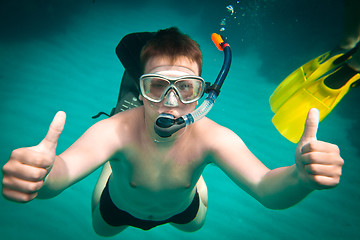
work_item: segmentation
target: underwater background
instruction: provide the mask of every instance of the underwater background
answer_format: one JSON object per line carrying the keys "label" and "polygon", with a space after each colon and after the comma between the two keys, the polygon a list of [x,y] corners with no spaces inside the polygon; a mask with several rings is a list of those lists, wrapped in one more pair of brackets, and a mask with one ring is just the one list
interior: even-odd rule
{"label": "underwater background", "polygon": [[[121,78],[124,70],[115,53],[115,47],[123,36],[131,32],[151,31],[176,26],[200,43],[204,57],[203,77],[208,81],[214,81],[222,65],[223,55],[214,46],[209,37],[214,31],[227,37],[233,52],[232,66],[217,102],[208,117],[233,130],[241,137],[253,153],[269,167],[274,168],[293,164],[295,145],[280,135],[272,124],[272,115],[268,100],[277,85],[291,72],[306,62],[335,47],[341,36],[343,25],[343,2],[336,0],[302,0],[298,1],[268,0],[214,1],[204,0],[188,0],[178,1],[162,0],[140,1],[90,0],[0,0],[0,129],[0,165],[4,166],[14,148],[36,145],[42,140],[55,113],[59,110],[67,112],[67,123],[58,143],[57,154],[61,153],[95,122],[91,117],[100,111],[109,112],[116,104]],[[335,189],[314,192],[298,205],[286,210],[268,210],[239,188],[215,166],[208,166],[203,175],[209,191],[209,205],[206,223],[202,229],[194,233],[184,233],[166,224],[149,231],[130,228],[110,239],[325,239],[360,239],[360,176],[360,157],[360,88],[350,91],[328,117],[319,126],[318,139],[338,144],[345,162],[341,184]],[[95,234],[92,228],[90,203],[92,190],[101,171],[97,171],[51,200],[35,200],[26,204],[13,203],[0,196],[0,239],[54,240],[61,239],[104,239]],[[233,13],[227,8],[229,4],[235,9]]]}

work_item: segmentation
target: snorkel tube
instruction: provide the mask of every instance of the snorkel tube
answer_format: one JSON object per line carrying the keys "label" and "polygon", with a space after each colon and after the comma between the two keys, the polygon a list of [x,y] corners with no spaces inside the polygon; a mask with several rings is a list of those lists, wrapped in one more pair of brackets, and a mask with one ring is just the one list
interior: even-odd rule
{"label": "snorkel tube", "polygon": [[226,42],[224,38],[218,34],[213,33],[211,37],[214,43],[220,51],[224,51],[224,60],[223,65],[213,85],[209,87],[206,91],[208,95],[202,104],[196,109],[192,112],[188,114],[176,119],[173,115],[164,113],[159,116],[156,121],[154,128],[156,133],[161,137],[165,138],[169,137],[176,132],[182,128],[187,126],[199,120],[205,116],[209,112],[213,106],[215,101],[219,94],[222,86],[230,68],[231,62],[231,52],[230,45]]}

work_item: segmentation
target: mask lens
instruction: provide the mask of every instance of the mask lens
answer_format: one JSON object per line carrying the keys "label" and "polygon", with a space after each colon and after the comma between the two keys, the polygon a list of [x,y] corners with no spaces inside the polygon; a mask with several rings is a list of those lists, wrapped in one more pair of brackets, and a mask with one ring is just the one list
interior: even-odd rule
{"label": "mask lens", "polygon": [[196,79],[188,78],[190,79],[184,79],[176,81],[174,84],[179,93],[181,97],[181,100],[185,102],[191,102],[198,99],[202,93],[203,83],[203,81]]}
{"label": "mask lens", "polygon": [[143,94],[144,94],[149,98],[156,101],[161,101],[162,95],[166,89],[167,89],[170,84],[170,82],[164,79],[157,77],[144,77],[143,79],[142,77],[143,90]]}

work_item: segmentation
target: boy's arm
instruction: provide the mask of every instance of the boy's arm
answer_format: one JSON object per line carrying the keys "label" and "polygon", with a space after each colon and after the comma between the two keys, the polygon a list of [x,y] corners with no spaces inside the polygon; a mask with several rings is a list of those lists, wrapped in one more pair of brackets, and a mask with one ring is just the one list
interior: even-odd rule
{"label": "boy's arm", "polygon": [[50,198],[57,195],[70,186],[81,180],[90,174],[102,165],[113,155],[115,151],[119,149],[120,143],[119,145],[118,131],[114,131],[114,125],[120,120],[117,118],[109,118],[98,122],[93,125],[76,141],[67,149],[57,157],[52,169],[47,177],[46,177],[44,185],[39,192],[38,198]]}
{"label": "boy's arm", "polygon": [[111,126],[111,119],[106,119],[95,124],[91,127],[73,144],[63,153],[56,157],[56,147],[58,139],[64,127],[66,116],[64,112],[59,112],[55,117],[44,140],[38,145],[33,147],[16,149],[12,153],[9,160],[3,167],[3,188],[2,192],[5,198],[18,202],[26,202],[30,201],[36,197],[41,198],[50,198],[55,196],[71,185],[79,181],[102,165],[110,156],[118,145],[115,134]]}
{"label": "boy's arm", "polygon": [[325,189],[335,187],[339,182],[343,161],[340,156],[338,147],[334,145],[325,142],[317,141],[316,134],[319,120],[318,111],[310,110],[303,136],[296,149],[295,158],[297,163],[292,166],[270,170],[263,165],[247,148],[237,136],[228,134],[229,139],[224,141],[221,147],[217,148],[217,156],[216,163],[234,182],[245,190],[265,206],[274,209],[281,209],[290,207],[300,201],[315,189]]}

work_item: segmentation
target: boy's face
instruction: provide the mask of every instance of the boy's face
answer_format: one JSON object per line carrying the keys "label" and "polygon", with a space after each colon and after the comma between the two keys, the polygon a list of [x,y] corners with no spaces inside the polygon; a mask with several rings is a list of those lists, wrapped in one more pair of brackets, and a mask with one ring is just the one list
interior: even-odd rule
{"label": "boy's face", "polygon": [[[171,77],[177,77],[189,75],[199,76],[199,68],[196,62],[194,62],[189,59],[185,57],[181,57],[177,58],[174,62],[171,62],[169,58],[159,57],[153,57],[148,60],[145,66],[144,74],[160,74],[164,76]],[[191,103],[185,104],[181,102],[177,92],[172,89],[170,89],[166,94],[161,102],[153,102],[148,100],[141,96],[140,97],[144,104],[146,116],[147,114],[153,122],[161,113],[165,113],[172,114],[176,118],[180,117],[193,111],[198,103],[197,101]]]}

